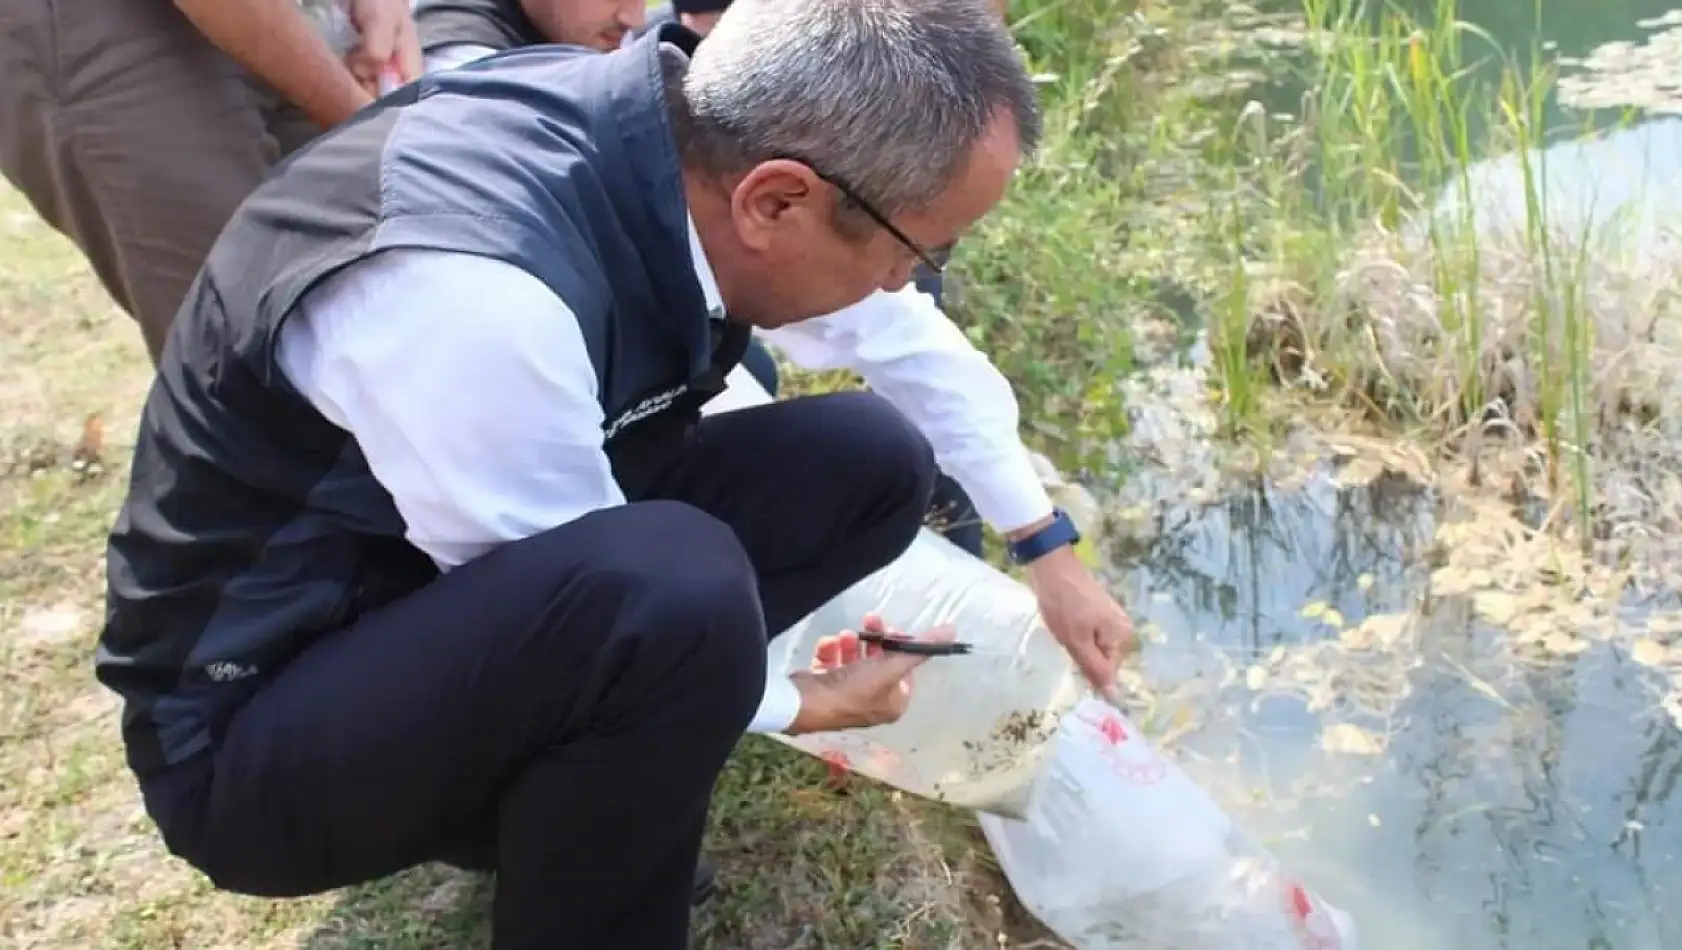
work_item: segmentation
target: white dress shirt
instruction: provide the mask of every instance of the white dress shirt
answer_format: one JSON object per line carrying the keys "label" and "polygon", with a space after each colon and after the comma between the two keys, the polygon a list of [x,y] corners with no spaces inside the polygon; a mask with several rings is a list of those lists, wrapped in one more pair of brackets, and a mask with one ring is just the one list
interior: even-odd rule
{"label": "white dress shirt", "polygon": [[423,72],[429,73],[461,66],[497,52],[495,48],[479,44],[464,42],[457,42],[441,46],[423,56]]}
{"label": "white dress shirt", "polygon": [[[574,312],[536,277],[513,265],[474,254],[397,248],[347,267],[308,294],[279,333],[276,359],[289,380],[329,421],[351,433],[406,524],[406,538],[446,572],[498,546],[566,524],[591,511],[627,503],[603,451],[603,421],[595,375]],[[1017,432],[1019,409],[1008,382],[926,295],[909,286],[893,294],[880,292],[840,312],[763,333],[763,338],[796,364],[811,370],[851,369],[909,418],[928,437],[940,465],[966,489],[983,519],[1005,532],[1046,517],[1053,508]],[[799,712],[799,693],[788,678],[772,676],[749,732],[783,732]],[[723,313],[723,301],[691,220],[689,249],[708,308]]]}

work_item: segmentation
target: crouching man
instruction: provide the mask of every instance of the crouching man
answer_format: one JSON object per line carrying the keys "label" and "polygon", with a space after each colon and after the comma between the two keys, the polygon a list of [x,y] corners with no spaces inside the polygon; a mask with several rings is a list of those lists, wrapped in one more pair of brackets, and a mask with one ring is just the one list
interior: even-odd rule
{"label": "crouching man", "polygon": [[[229,891],[284,898],[365,882],[465,850],[488,854],[497,874],[492,936],[497,950],[684,947],[701,836],[715,778],[743,731],[831,731],[889,721],[903,712],[909,657],[872,655],[792,677],[766,676],[767,639],[904,551],[920,526],[939,458],[1024,561],[1048,625],[1093,682],[1106,683],[1132,640],[1126,615],[1073,553],[1071,522],[1051,507],[1017,434],[1017,406],[1006,382],[923,295],[904,291],[914,265],[953,241],[998,201],[1039,131],[1032,88],[1010,41],[982,0],[739,0],[705,44],[673,25],[607,56],[545,46],[421,79],[318,139],[258,188],[223,231],[176,321],[142,418],[128,494],[109,541],[109,614],[97,657],[98,676],[125,699],[124,740],[148,808],[169,847]],[[856,368],[876,390],[794,400],[701,418],[756,327],[805,365]]]}

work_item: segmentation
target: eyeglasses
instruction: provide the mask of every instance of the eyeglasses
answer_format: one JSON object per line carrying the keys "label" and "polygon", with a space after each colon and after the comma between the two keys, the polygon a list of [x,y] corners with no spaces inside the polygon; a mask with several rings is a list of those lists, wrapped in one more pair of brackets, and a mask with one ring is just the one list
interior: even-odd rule
{"label": "eyeglasses", "polygon": [[934,275],[942,274],[951,257],[952,245],[948,244],[931,250],[925,248],[907,235],[884,214],[844,181],[823,171],[807,160],[789,155],[778,155],[779,159],[796,162],[806,167],[817,177],[837,190],[843,197],[904,246]]}

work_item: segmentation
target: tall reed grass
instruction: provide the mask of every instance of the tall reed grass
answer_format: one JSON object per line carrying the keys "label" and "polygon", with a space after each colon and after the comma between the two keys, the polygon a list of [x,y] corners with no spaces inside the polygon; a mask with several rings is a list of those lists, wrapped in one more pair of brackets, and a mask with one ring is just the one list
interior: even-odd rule
{"label": "tall reed grass", "polygon": [[[1002,205],[960,248],[958,317],[1019,385],[1033,438],[1064,466],[1099,472],[1116,463],[1115,441],[1128,425],[1117,379],[1132,367],[1139,327],[1169,323],[1186,337],[1207,333],[1216,398],[1229,434],[1266,440],[1285,410],[1304,399],[1355,407],[1370,419],[1476,461],[1489,448],[1519,446],[1535,457],[1531,478],[1579,530],[1596,507],[1598,443],[1630,396],[1619,355],[1642,344],[1641,302],[1576,222],[1557,220],[1543,150],[1574,131],[1547,127],[1557,70],[1542,48],[1510,49],[1479,27],[1458,20],[1455,0],[1413,14],[1379,0],[1276,0],[1256,6],[1212,0],[1015,0],[1013,26],[1042,84],[1048,131],[1043,149]],[[1517,168],[1519,213],[1500,218],[1480,201],[1490,186],[1479,163],[1494,156]]]}

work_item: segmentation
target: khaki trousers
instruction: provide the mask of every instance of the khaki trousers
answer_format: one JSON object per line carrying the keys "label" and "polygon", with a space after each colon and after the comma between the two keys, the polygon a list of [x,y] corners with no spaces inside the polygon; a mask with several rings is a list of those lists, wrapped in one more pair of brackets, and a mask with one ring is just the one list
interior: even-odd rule
{"label": "khaki trousers", "polygon": [[154,363],[162,350],[170,323],[223,225],[279,157],[309,141],[319,130],[305,117],[273,96],[199,33],[168,0],[2,0],[0,10],[0,170],[45,220],[77,244],[113,299],[138,322]]}

